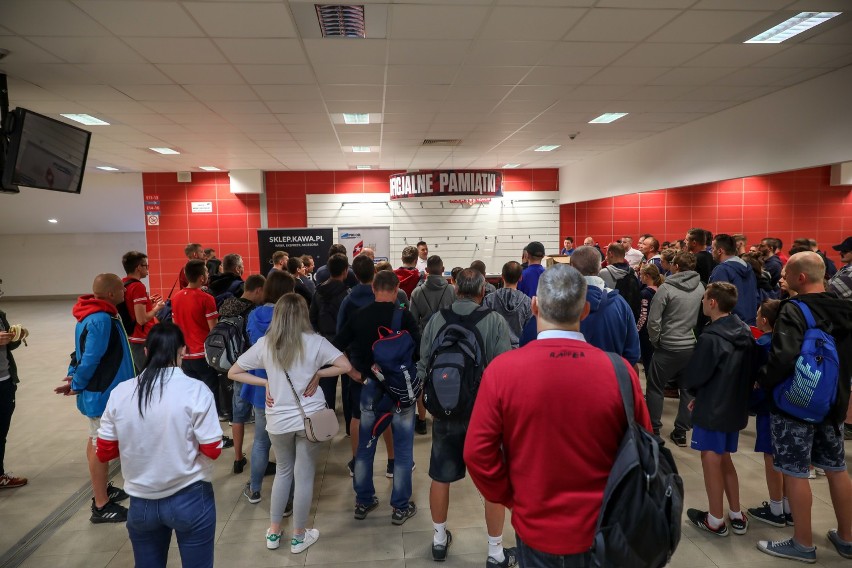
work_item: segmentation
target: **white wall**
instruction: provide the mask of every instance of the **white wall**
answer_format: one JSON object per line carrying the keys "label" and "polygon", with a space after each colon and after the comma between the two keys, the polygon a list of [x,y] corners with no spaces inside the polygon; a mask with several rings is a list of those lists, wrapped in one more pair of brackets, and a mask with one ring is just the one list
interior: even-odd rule
{"label": "white wall", "polygon": [[852,65],[834,72],[626,146],[560,169],[560,203],[570,203],[610,196],[811,167],[849,161],[852,155]]}
{"label": "white wall", "polygon": [[0,240],[0,277],[3,281],[2,288],[7,298],[41,296],[63,296],[90,293],[93,279],[98,273],[111,272],[123,277],[124,273],[121,264],[122,255],[131,250],[145,251],[146,244],[144,232],[128,233],[97,233],[22,235],[4,235]]}

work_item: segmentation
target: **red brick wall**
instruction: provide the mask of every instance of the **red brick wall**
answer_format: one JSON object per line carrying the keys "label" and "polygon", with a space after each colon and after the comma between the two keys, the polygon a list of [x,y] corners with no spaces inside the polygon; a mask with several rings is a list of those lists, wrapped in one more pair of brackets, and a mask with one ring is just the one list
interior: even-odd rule
{"label": "red brick wall", "polygon": [[837,262],[840,256],[830,248],[852,234],[852,186],[830,186],[830,166],[821,167],[627,195],[560,206],[560,229],[563,236],[574,236],[579,243],[587,236],[593,236],[602,246],[624,235],[633,236],[634,240],[642,233],[653,233],[660,241],[682,239],[689,228],[700,227],[716,233],[744,233],[752,244],[769,235],[782,239],[785,253],[796,237],[816,238],[821,249]]}

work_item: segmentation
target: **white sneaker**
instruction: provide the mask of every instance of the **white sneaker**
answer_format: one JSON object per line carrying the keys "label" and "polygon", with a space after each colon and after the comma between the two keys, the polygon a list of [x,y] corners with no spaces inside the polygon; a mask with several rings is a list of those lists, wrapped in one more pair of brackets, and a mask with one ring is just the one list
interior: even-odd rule
{"label": "white sneaker", "polygon": [[815,467],[814,470],[815,474],[819,476],[825,476],[826,474],[824,469],[817,467]]}
{"label": "white sneaker", "polygon": [[273,550],[280,548],[280,541],[282,537],[283,532],[276,533],[272,533],[267,529],[266,538],[266,545],[268,549]]}
{"label": "white sneaker", "polygon": [[295,538],[291,540],[291,553],[296,554],[301,553],[317,541],[320,534],[318,530],[314,528],[315,529],[307,529],[303,540],[298,542]]}
{"label": "white sneaker", "polygon": [[814,480],[812,479],[816,479],[817,475],[816,471],[815,469],[811,469],[809,470],[808,479]]}

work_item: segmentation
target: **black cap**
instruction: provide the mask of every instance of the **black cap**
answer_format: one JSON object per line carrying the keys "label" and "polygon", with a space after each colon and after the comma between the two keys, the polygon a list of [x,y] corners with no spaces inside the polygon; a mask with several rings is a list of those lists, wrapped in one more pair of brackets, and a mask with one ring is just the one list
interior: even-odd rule
{"label": "black cap", "polygon": [[842,252],[847,251],[852,251],[852,237],[847,237],[841,244],[835,245],[832,247],[834,250]]}
{"label": "black cap", "polygon": [[537,258],[543,258],[545,255],[545,249],[542,243],[537,241],[533,241],[528,244],[525,249],[530,257]]}

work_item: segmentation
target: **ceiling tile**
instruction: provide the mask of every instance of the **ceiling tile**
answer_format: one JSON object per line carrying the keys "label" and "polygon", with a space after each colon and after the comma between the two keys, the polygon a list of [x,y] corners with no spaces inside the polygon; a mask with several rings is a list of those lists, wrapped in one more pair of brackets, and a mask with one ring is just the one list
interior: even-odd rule
{"label": "ceiling tile", "polygon": [[209,36],[228,38],[293,38],[298,36],[286,3],[246,4],[239,2],[218,3],[202,2],[184,2],[184,6]]}
{"label": "ceiling tile", "polygon": [[377,65],[370,66],[366,65],[361,66],[349,65],[325,65],[315,69],[318,80],[320,84],[339,84],[362,85],[379,85],[384,84],[385,72],[385,67]]}
{"label": "ceiling tile", "polygon": [[524,78],[526,74],[530,72],[532,68],[524,66],[514,66],[510,67],[502,66],[462,66],[455,83],[459,85],[469,85],[473,84],[488,85],[515,85]]}
{"label": "ceiling tile", "polygon": [[696,11],[687,12],[680,16],[651,37],[648,41],[657,42],[679,42],[690,43],[713,42],[717,43],[734,40],[742,41],[748,38],[737,38],[745,30],[772,16],[773,12],[763,11]]}
{"label": "ceiling tile", "polygon": [[424,40],[409,40],[402,39],[388,41],[388,63],[393,65],[406,64],[430,64],[437,65],[455,64],[462,60],[472,42],[459,40],[444,40],[440,41]]}
{"label": "ceiling tile", "polygon": [[[125,0],[121,1],[105,0],[77,0],[76,4],[110,31],[117,36],[156,37],[198,37],[204,34],[179,4],[175,2],[153,2],[142,0]],[[60,32],[55,35],[65,35]]]}
{"label": "ceiling tile", "polygon": [[256,101],[211,101],[206,104],[215,112],[222,114],[230,113],[231,114],[249,114],[266,113],[270,111],[262,102]]}
{"label": "ceiling tile", "polygon": [[203,102],[216,101],[256,101],[258,98],[254,91],[248,86],[244,85],[186,85],[185,89],[199,100]]}
{"label": "ceiling tile", "polygon": [[309,60],[314,64],[362,64],[366,61],[378,63],[384,62],[388,44],[387,40],[374,39],[358,40],[353,41],[329,39],[314,39],[308,38],[303,41]]}
{"label": "ceiling tile", "polygon": [[[502,41],[483,40],[475,42],[464,61],[467,65],[494,65],[517,66],[534,65],[540,63],[545,56],[555,48],[558,42],[522,41],[512,41],[506,42]],[[554,63],[559,65],[564,63]]]}
{"label": "ceiling tile", "polygon": [[589,79],[585,84],[592,85],[640,85],[649,83],[667,71],[667,68],[655,67],[612,67],[613,66],[604,69]]}
{"label": "ceiling tile", "polygon": [[357,100],[355,101],[328,101],[326,105],[328,112],[334,114],[341,113],[370,113],[377,114],[382,112],[383,106],[381,100],[371,101],[365,101]]}
{"label": "ceiling tile", "polygon": [[522,81],[522,85],[579,85],[602,69],[599,67],[574,67],[552,66],[539,66],[534,68]]}
{"label": "ceiling tile", "polygon": [[3,7],[2,20],[4,27],[20,35],[29,36],[105,36],[110,33],[73,4],[64,0],[3,0]]}
{"label": "ceiling tile", "polygon": [[147,60],[152,63],[179,64],[202,64],[225,63],[226,59],[211,40],[204,38],[126,38],[126,42]]}
{"label": "ceiling tile", "polygon": [[235,66],[238,71],[246,80],[249,84],[268,85],[298,85],[315,84],[316,82],[312,69],[307,65],[265,65],[243,64]]}
{"label": "ceiling tile", "polygon": [[428,66],[410,65],[403,66],[397,65],[393,65],[387,67],[387,85],[428,85],[432,84],[443,85],[447,85],[452,84],[460,68],[457,66],[444,66],[432,65]]}
{"label": "ceiling tile", "polygon": [[454,86],[449,89],[447,100],[451,102],[454,101],[497,101],[502,99],[510,91],[510,87],[502,86]]}
{"label": "ceiling tile", "polygon": [[606,41],[624,42],[631,41],[641,41],[681,13],[675,10],[639,10],[617,9],[596,9],[589,12],[565,37],[566,40],[595,42]]}
{"label": "ceiling tile", "polygon": [[688,85],[650,85],[631,90],[625,98],[628,103],[632,101],[670,101],[686,94],[694,91],[694,84]]}
{"label": "ceiling tile", "polygon": [[838,45],[796,44],[777,54],[760,61],[760,66],[771,67],[801,67],[832,66],[833,61],[842,57],[852,54],[852,45]]}
{"label": "ceiling tile", "polygon": [[[65,94],[65,89],[69,88],[77,87],[77,85],[63,85],[61,89],[59,86],[52,86],[50,90],[38,86],[29,82],[13,77],[8,77],[7,82],[9,96],[17,100],[29,100],[36,101],[51,100],[55,101],[60,100],[73,99]],[[55,91],[51,92],[55,87]]]}
{"label": "ceiling tile", "polygon": [[243,78],[230,64],[216,65],[185,64],[171,65],[161,64],[156,67],[169,77],[176,83],[184,85],[201,85],[224,84],[232,85],[245,83]]}
{"label": "ceiling tile", "polygon": [[77,66],[85,76],[95,81],[110,84],[136,84],[140,85],[169,84],[173,82],[158,70],[154,65],[146,64],[112,64],[103,63],[99,64],[81,64]]}
{"label": "ceiling tile", "polygon": [[735,69],[731,68],[716,67],[712,68],[682,67],[683,68],[674,69],[654,79],[651,83],[655,85],[672,85],[695,86],[708,84],[732,73]]}
{"label": "ceiling tile", "polygon": [[[582,85],[571,90],[565,95],[565,99],[570,100],[615,100],[620,98],[634,87],[623,85]],[[615,109],[608,112],[620,112]]]}
{"label": "ceiling tile", "polygon": [[692,6],[692,9],[699,10],[780,10],[786,7],[788,10],[793,9],[789,7],[791,0],[700,0]]}
{"label": "ceiling tile", "polygon": [[779,83],[787,78],[797,74],[805,69],[791,68],[751,67],[752,68],[743,69],[727,75],[711,82],[716,85],[735,86],[760,86]]}
{"label": "ceiling tile", "polygon": [[238,64],[281,64],[290,65],[307,63],[298,40],[294,39],[217,39],[214,40],[224,53],[230,62]]}
{"label": "ceiling tile", "polygon": [[592,42],[558,42],[550,53],[541,60],[541,64],[545,65],[587,67],[606,66],[632,48],[636,44],[619,42],[614,43]]}
{"label": "ceiling tile", "polygon": [[310,85],[254,85],[253,87],[256,93],[264,100],[289,101],[315,101],[319,99],[321,95],[320,91],[316,86]]}
{"label": "ceiling tile", "polygon": [[[192,116],[194,120],[203,120],[205,116],[198,116],[211,114],[210,109],[202,103],[194,101],[148,101],[143,105],[152,111],[170,116]],[[183,123],[183,120],[172,118],[175,123]]]}
{"label": "ceiling tile", "polygon": [[36,46],[41,45],[41,40],[45,38],[32,37],[30,42],[22,37],[11,36],[7,37],[4,36],[1,47],[10,53],[4,58],[5,63],[12,62],[22,64],[37,63],[60,63],[64,60],[49,51]]}
{"label": "ceiling tile", "polygon": [[813,37],[808,39],[803,43],[812,44],[852,44],[852,21],[844,23],[839,23],[833,26],[826,23],[827,28],[823,30],[816,29],[820,32]]}
{"label": "ceiling tile", "polygon": [[391,13],[388,37],[392,39],[433,39],[437,40],[470,39],[474,38],[485,20],[489,10],[483,7],[448,5],[435,6],[417,5],[394,5]]}
{"label": "ceiling tile", "polygon": [[19,62],[12,60],[2,62],[2,70],[11,78],[18,78],[34,84],[45,86],[56,84],[86,84],[99,81],[94,81],[75,66],[66,64],[38,64]]}
{"label": "ceiling tile", "polygon": [[[642,8],[653,9],[684,9],[689,7],[694,4],[695,0],[642,0],[641,4]],[[598,8],[637,8],[637,3],[633,0],[600,0],[594,5]],[[781,0],[785,2],[790,0]]]}
{"label": "ceiling tile", "polygon": [[100,112],[110,117],[117,114],[149,114],[152,110],[138,102],[130,100],[125,100],[93,101],[89,102],[81,99],[82,103],[87,104],[91,108],[95,108]]}
{"label": "ceiling tile", "polygon": [[192,96],[182,87],[175,85],[122,85],[120,84],[115,86],[116,89],[133,99],[139,101],[187,101],[192,100]]}
{"label": "ceiling tile", "polygon": [[321,90],[323,98],[327,101],[381,101],[383,97],[384,87],[380,85],[322,85]]}
{"label": "ceiling tile", "polygon": [[685,66],[696,67],[739,67],[751,65],[768,57],[786,50],[789,47],[777,44],[729,44],[727,45],[719,45],[684,63]]}
{"label": "ceiling tile", "polygon": [[587,12],[583,9],[571,8],[556,8],[520,6],[516,7],[498,7],[492,11],[479,36],[486,39],[513,40],[560,40],[576,22]]}
{"label": "ceiling tile", "polygon": [[675,67],[713,47],[713,44],[687,43],[672,44],[668,43],[644,43],[639,45],[613,63],[616,66],[665,67]]}

